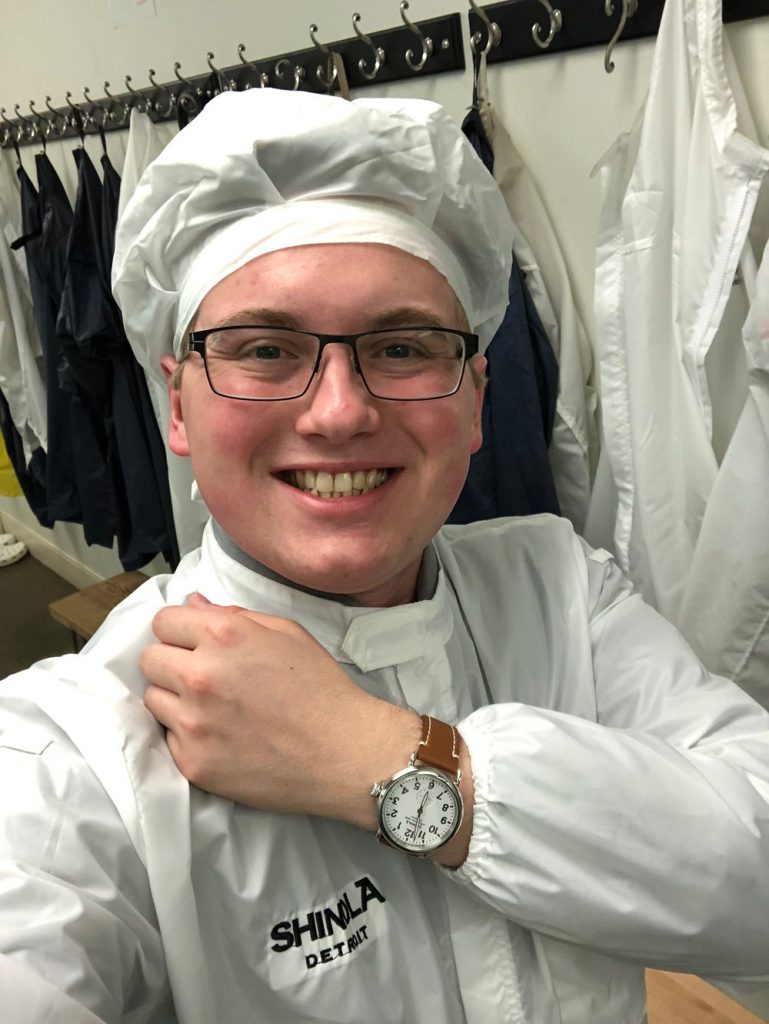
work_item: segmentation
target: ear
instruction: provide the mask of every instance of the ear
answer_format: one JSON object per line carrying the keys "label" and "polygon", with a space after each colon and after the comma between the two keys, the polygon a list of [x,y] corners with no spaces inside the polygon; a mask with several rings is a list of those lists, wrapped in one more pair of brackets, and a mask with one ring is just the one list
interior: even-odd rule
{"label": "ear", "polygon": [[[474,404],[471,440],[471,455],[480,449],[483,440],[482,427],[482,412],[486,386],[484,382],[474,386]],[[487,367],[487,361],[484,356],[476,355],[471,362],[472,368],[480,375],[485,375]]]}
{"label": "ear", "polygon": [[168,444],[171,451],[175,454],[189,457],[190,453],[184,420],[181,387],[181,380],[175,388],[171,382],[175,372],[180,365],[171,355],[161,357],[160,365],[165,379],[169,398],[170,414],[168,437]]}

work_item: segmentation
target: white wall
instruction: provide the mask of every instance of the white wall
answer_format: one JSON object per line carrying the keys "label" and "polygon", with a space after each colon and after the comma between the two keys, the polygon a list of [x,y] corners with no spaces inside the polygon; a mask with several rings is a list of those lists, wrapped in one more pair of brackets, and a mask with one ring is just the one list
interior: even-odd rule
{"label": "white wall", "polygon": [[[219,67],[237,63],[237,44],[243,42],[252,60],[310,46],[308,24],[318,22],[320,38],[329,41],[352,36],[351,15],[357,9],[364,31],[374,32],[400,25],[397,0],[292,0],[258,4],[250,0],[154,0],[157,16],[113,30],[107,0],[26,0],[4,4],[0,24],[3,37],[3,59],[0,63],[0,105],[11,111],[17,102],[26,113],[30,98],[43,110],[46,93],[51,95],[54,107],[63,105],[67,89],[79,100],[86,84],[95,98],[103,95],[103,81],[110,80],[113,92],[123,91],[125,75],[131,73],[135,86],[148,84],[147,69],[156,68],[159,82],[172,80],[174,60],[181,62],[185,76],[206,72],[205,53],[212,49]],[[598,182],[589,177],[591,168],[620,132],[629,128],[645,96],[653,46],[652,39],[620,45],[615,52],[616,71],[610,76],[603,71],[603,53],[598,49],[492,66],[488,75],[494,101],[517,146],[538,181],[562,241],[579,305],[587,324],[591,319],[594,243],[600,198]],[[81,530],[66,525],[42,532],[18,499],[1,499],[0,512],[8,523],[16,524],[44,559],[61,555],[59,571],[71,578],[102,577],[121,570],[115,554],[84,547]],[[762,142],[769,145],[769,17],[727,27]],[[368,89],[370,94],[413,95],[438,100],[460,121],[471,101],[471,75],[464,71]],[[409,14],[415,21],[466,10],[464,5],[439,0],[412,0]],[[48,148],[70,191],[75,187],[71,143],[60,143]],[[109,150],[116,167],[120,167],[126,133],[109,135]],[[98,157],[99,139],[89,139],[87,149]],[[32,146],[21,152],[31,167]]]}

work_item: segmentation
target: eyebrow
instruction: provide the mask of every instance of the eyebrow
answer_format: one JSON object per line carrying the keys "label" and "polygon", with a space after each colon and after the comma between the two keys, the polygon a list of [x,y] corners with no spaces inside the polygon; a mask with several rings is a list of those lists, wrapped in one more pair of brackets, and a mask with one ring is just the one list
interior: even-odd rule
{"label": "eyebrow", "polygon": [[[214,328],[259,325],[290,328],[297,330],[305,329],[296,315],[286,310],[264,307],[238,310],[226,316],[210,326]],[[408,306],[384,311],[368,320],[365,331],[410,326],[443,327],[447,326],[437,314],[424,308]]]}

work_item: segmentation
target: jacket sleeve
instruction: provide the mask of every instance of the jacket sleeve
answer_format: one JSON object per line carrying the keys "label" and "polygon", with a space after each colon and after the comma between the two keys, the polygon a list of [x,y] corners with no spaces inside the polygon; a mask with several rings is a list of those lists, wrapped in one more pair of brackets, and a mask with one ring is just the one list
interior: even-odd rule
{"label": "jacket sleeve", "polygon": [[98,1022],[144,1024],[153,1021],[174,1022],[162,946],[145,871],[116,810],[101,785],[63,735],[47,721],[32,722],[29,714],[17,715],[6,706],[0,708],[0,987],[2,1018],[17,1024],[94,1024]]}
{"label": "jacket sleeve", "polygon": [[588,559],[589,624],[596,700],[596,721],[521,704],[494,704],[476,711],[458,725],[471,754],[475,791],[473,836],[467,861],[451,876],[507,917],[531,929],[625,959],[669,970],[690,971],[722,978],[769,980],[769,715],[731,682],[707,673],[675,629],[633,593],[613,561]]}

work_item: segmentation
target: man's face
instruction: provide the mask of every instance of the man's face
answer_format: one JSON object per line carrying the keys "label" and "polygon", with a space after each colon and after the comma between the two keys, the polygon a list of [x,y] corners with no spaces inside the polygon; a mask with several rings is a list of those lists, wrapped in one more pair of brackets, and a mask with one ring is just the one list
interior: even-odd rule
{"label": "man's face", "polygon": [[[220,397],[209,388],[201,356],[193,353],[185,366],[179,391],[171,390],[170,448],[177,454],[191,456],[196,479],[209,510],[231,538],[249,555],[296,583],[325,592],[351,595],[369,606],[386,606],[413,600],[423,549],[445,520],[462,488],[470,456],[481,444],[480,419],[482,396],[468,369],[457,394],[436,400],[411,402],[386,401],[372,397],[354,371],[348,346],[333,344],[325,348],[321,366],[305,396],[287,401],[253,402]],[[456,297],[445,279],[426,262],[387,245],[339,244],[298,247],[260,256],[215,286],[198,309],[196,330],[234,322],[275,323],[317,333],[346,334],[416,322],[461,328]],[[330,473],[384,470],[384,483],[358,496],[317,498],[294,485],[297,470]],[[168,356],[162,363],[167,376],[177,364]],[[476,357],[475,366],[483,370],[484,359]]]}

